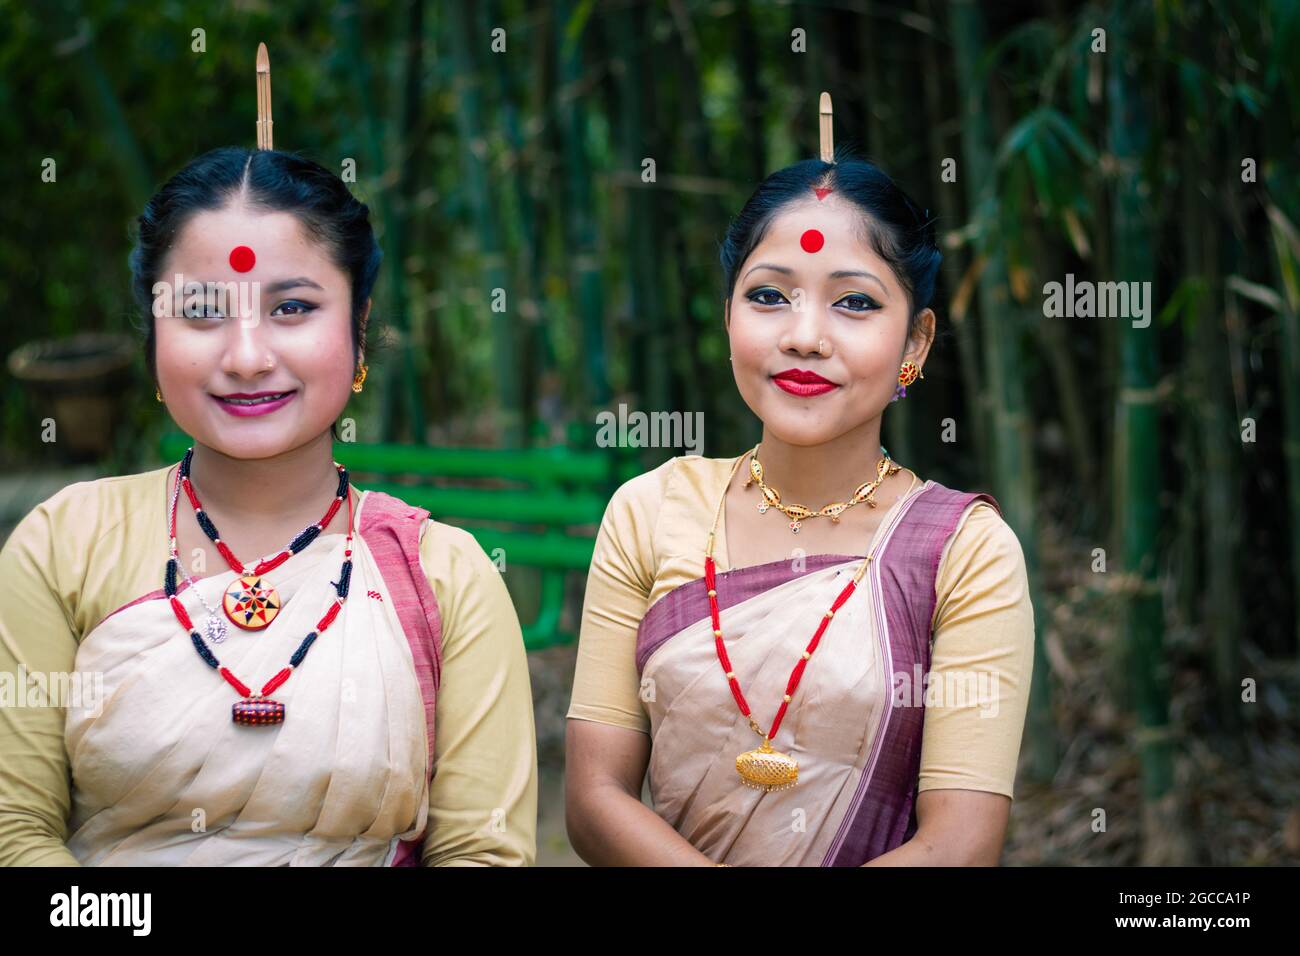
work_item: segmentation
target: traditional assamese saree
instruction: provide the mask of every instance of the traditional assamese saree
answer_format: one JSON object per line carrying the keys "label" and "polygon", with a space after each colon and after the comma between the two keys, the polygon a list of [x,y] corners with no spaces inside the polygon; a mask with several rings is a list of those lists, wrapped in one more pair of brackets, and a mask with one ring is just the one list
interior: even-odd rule
{"label": "traditional assamese saree", "polygon": [[[172,467],[137,475],[73,484],[36,508],[11,535],[0,558],[0,676],[72,673],[84,679],[82,700],[0,707],[0,862],[23,864],[155,865],[528,865],[535,859],[537,772],[531,692],[519,624],[500,575],[472,537],[387,494],[358,490],[349,599],[299,668],[273,695],[287,707],[284,723],[269,727],[235,725],[230,710],[238,694],[196,655],[162,590]],[[346,535],[324,534],[270,573],[283,607],[264,631],[231,631],[214,650],[229,669],[258,686],[282,668],[334,598]],[[178,596],[199,629],[210,605],[219,611],[234,570],[182,580]]]}
{"label": "traditional assamese saree", "polygon": [[992,498],[914,479],[857,554],[822,554],[733,568],[726,547],[725,512],[715,539],[716,585],[724,642],[734,671],[761,727],[769,725],[798,658],[824,614],[869,552],[874,556],[856,590],[837,611],[807,667],[773,746],[799,762],[796,785],[769,793],[743,785],[735,758],[762,743],[733,699],[717,657],[703,568],[705,538],[737,460],[681,456],[621,486],[602,521],[587,587],[570,716],[646,732],[652,739],[647,781],[653,809],[710,859],[738,866],[814,865],[855,867],[901,845],[916,833],[915,799],[924,789],[957,788],[1002,793],[1011,798],[1031,676],[1034,627],[1022,550]]}

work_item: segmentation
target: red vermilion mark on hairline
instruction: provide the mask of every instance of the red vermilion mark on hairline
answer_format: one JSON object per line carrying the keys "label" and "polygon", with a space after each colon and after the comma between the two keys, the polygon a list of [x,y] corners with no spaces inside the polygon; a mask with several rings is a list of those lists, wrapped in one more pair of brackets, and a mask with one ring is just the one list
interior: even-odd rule
{"label": "red vermilion mark on hairline", "polygon": [[805,252],[812,253],[818,252],[824,246],[824,236],[818,229],[809,229],[802,234],[800,240],[801,247]]}
{"label": "red vermilion mark on hairline", "polygon": [[256,259],[255,255],[252,249],[246,246],[238,246],[231,250],[229,257],[229,262],[231,266],[235,271],[243,273],[251,270],[254,266]]}
{"label": "red vermilion mark on hairline", "polygon": [[814,187],[814,191],[819,201],[825,198],[825,196],[833,191],[833,189],[829,187]]}

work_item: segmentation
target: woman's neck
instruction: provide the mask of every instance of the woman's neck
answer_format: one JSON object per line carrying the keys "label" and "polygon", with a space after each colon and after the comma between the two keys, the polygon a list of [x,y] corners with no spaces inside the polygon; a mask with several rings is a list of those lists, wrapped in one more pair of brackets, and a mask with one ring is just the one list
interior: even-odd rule
{"label": "woman's neck", "polygon": [[331,433],[325,432],[318,438],[302,446],[267,459],[238,459],[196,442],[191,467],[191,480],[206,510],[222,514],[238,514],[243,520],[274,523],[301,511],[322,512],[337,490],[338,474],[333,464],[333,446]]}
{"label": "woman's neck", "polygon": [[[765,482],[779,491],[783,503],[799,503],[815,509],[834,501],[847,501],[859,484],[876,478],[876,465],[880,458],[880,418],[877,417],[834,439],[817,445],[793,445],[773,436],[765,426],[758,452]],[[744,464],[741,469],[747,478],[748,467]]]}

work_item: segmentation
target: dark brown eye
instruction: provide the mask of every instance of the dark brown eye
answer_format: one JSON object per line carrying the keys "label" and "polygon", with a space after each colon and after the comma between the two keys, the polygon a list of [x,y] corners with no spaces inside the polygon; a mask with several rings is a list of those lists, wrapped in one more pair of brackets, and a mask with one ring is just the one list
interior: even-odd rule
{"label": "dark brown eye", "polygon": [[746,297],[751,301],[761,305],[776,305],[784,301],[784,296],[777,290],[770,288],[762,288],[751,293]]}
{"label": "dark brown eye", "polygon": [[[272,314],[293,315],[302,315],[314,310],[315,307],[300,300],[290,300],[283,303],[274,310]],[[283,312],[279,310],[289,308],[293,311]]]}
{"label": "dark brown eye", "polygon": [[843,297],[837,304],[851,311],[867,311],[880,308],[878,303],[870,297],[860,293],[852,293]]}

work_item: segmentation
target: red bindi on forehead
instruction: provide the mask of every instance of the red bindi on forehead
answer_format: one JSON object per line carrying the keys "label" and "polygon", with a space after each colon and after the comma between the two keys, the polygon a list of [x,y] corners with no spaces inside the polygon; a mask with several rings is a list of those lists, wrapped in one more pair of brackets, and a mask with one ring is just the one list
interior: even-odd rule
{"label": "red bindi on forehead", "polygon": [[234,270],[241,273],[249,271],[253,268],[256,260],[253,250],[249,247],[240,245],[232,249],[229,256],[229,263]]}
{"label": "red bindi on forehead", "polygon": [[808,229],[801,235],[800,242],[801,248],[808,253],[815,253],[819,251],[823,248],[825,240],[823,235],[818,229]]}

